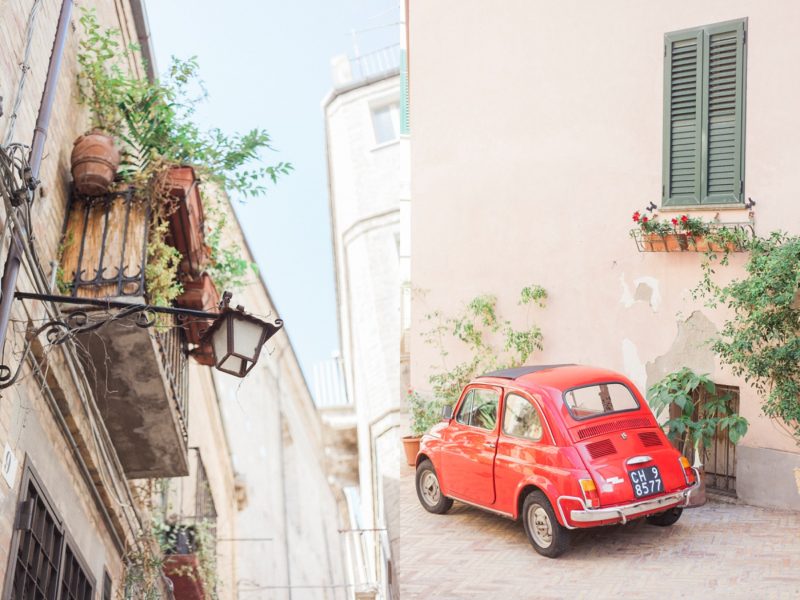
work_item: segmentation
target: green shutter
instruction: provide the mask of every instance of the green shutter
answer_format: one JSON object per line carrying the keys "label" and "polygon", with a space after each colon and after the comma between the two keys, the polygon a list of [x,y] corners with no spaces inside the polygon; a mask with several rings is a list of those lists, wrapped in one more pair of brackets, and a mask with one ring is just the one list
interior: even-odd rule
{"label": "green shutter", "polygon": [[704,91],[703,110],[703,127],[704,141],[702,171],[702,202],[710,204],[725,204],[743,202],[744,93],[745,21],[736,21],[706,27],[703,44],[703,87]]}
{"label": "green shutter", "polygon": [[410,127],[409,110],[409,86],[408,73],[407,54],[406,50],[401,50],[401,57],[400,71],[401,83],[400,123],[400,131],[401,135],[408,135]]}
{"label": "green shutter", "polygon": [[743,202],[744,168],[744,136],[746,53],[746,19],[742,19],[669,34],[665,36],[663,180],[662,206],[686,206],[706,204],[730,204]]}
{"label": "green shutter", "polygon": [[686,32],[673,33],[665,35],[663,182],[662,205],[698,205],[701,201],[701,189],[702,79],[703,29]]}

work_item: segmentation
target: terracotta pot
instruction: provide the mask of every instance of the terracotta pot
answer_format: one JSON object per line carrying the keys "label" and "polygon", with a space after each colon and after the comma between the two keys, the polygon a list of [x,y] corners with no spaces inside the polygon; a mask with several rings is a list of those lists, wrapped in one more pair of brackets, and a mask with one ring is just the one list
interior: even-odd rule
{"label": "terracotta pot", "polygon": [[412,467],[416,466],[416,458],[420,448],[420,437],[410,436],[404,436],[402,439],[405,453],[408,465]]}
{"label": "terracotta pot", "polygon": [[643,236],[643,247],[645,251],[656,252],[663,252],[667,251],[665,237],[659,234],[653,233],[645,233]]}
{"label": "terracotta pot", "polygon": [[205,596],[204,583],[201,576],[199,557],[195,554],[176,554],[166,556],[163,565],[163,572],[171,581],[173,585],[173,594],[176,599],[185,600],[203,600]]}
{"label": "terracotta pot", "polygon": [[194,168],[187,166],[171,167],[167,179],[168,192],[175,204],[170,211],[170,229],[167,242],[178,250],[183,256],[178,270],[183,274],[194,277],[200,275],[209,260],[209,249],[205,242],[203,207]]}
{"label": "terracotta pot", "polygon": [[71,156],[71,170],[76,192],[82,195],[93,196],[99,196],[107,193],[115,178],[120,161],[120,153],[116,146],[113,138],[95,129],[88,134],[81,136],[75,140]]}
{"label": "terracotta pot", "polygon": [[708,251],[709,247],[708,241],[704,235],[690,235],[691,244],[691,248],[698,252],[704,252]]}
{"label": "terracotta pot", "polygon": [[[204,272],[197,279],[183,281],[183,293],[176,298],[176,303],[179,307],[206,312],[218,312],[220,300],[220,296],[214,283],[210,276]],[[212,322],[207,320],[187,317],[184,326],[188,343],[200,344],[202,335]]]}
{"label": "terracotta pot", "polygon": [[667,251],[672,252],[680,252],[686,250],[688,247],[688,236],[684,234],[669,233],[664,236],[666,244]]}

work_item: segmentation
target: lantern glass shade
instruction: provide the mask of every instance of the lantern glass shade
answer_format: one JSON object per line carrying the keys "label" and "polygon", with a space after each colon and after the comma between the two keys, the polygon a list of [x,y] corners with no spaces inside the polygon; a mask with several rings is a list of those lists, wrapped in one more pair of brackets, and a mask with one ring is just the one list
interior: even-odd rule
{"label": "lantern glass shade", "polygon": [[259,356],[261,348],[274,329],[272,325],[238,311],[229,310],[223,313],[209,332],[214,353],[215,367],[221,371],[243,378],[253,367]]}

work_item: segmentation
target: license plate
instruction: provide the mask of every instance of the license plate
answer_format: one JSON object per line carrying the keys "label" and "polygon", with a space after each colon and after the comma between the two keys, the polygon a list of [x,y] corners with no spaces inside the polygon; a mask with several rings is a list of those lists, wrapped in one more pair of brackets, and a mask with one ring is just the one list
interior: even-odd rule
{"label": "license plate", "polygon": [[636,469],[628,473],[631,481],[634,493],[636,498],[640,498],[660,493],[664,491],[663,483],[658,468],[653,466]]}

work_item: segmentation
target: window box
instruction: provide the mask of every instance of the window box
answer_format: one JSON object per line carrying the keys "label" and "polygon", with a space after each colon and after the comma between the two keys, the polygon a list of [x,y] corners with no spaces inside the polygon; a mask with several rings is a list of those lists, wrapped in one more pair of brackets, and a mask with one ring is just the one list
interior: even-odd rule
{"label": "window box", "polygon": [[171,554],[166,557],[163,564],[163,572],[172,581],[174,598],[182,600],[204,600],[206,596],[200,568],[200,562],[197,554]]}
{"label": "window box", "polygon": [[[639,227],[631,230],[630,234],[634,239],[639,252],[693,252],[697,253],[716,252],[722,253],[741,252],[746,250],[745,240],[752,236],[752,226],[748,224],[737,224],[733,225],[720,226],[707,235],[696,235],[685,233],[643,233]],[[727,233],[719,233],[723,230]]]}
{"label": "window box", "polygon": [[[176,303],[179,307],[206,312],[217,312],[220,304],[220,295],[211,277],[205,272],[195,279],[184,280],[183,285],[184,291],[176,299]],[[203,334],[212,323],[206,320],[187,318],[184,322],[184,329],[188,343],[197,346],[189,354],[200,364],[208,366],[214,366],[213,353],[209,340],[204,345],[201,340]]]}
{"label": "window box", "polygon": [[169,235],[166,241],[181,253],[182,257],[179,269],[180,273],[194,278],[201,274],[209,259],[209,249],[205,242],[203,208],[197,179],[193,168],[188,165],[170,168],[166,182],[168,194],[173,200],[173,205],[169,209]]}

